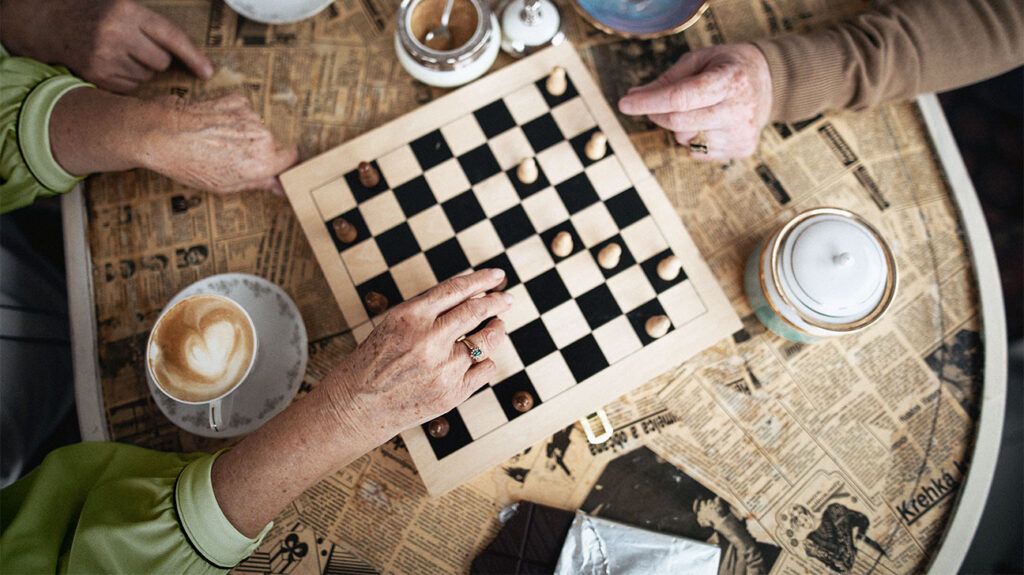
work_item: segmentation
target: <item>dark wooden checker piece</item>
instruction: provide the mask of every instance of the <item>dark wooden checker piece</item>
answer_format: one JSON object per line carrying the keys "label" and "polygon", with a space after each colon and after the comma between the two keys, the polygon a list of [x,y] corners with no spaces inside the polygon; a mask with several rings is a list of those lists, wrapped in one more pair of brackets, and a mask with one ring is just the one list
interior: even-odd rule
{"label": "dark wooden checker piece", "polygon": [[[421,427],[436,458],[440,460],[447,456],[468,445],[472,442],[472,438],[457,408],[430,422],[424,423]],[[446,422],[448,430],[442,435],[436,436],[431,433],[431,425],[440,418]],[[442,430],[435,428],[435,433]]]}
{"label": "dark wooden checker piece", "polygon": [[367,312],[371,316],[377,315],[403,301],[401,295],[389,270],[357,286],[357,291]]}
{"label": "dark wooden checker piece", "polygon": [[361,185],[365,188],[372,189],[377,187],[380,183],[381,178],[380,173],[374,165],[364,161],[365,162],[360,162],[357,168],[358,178]]}
{"label": "dark wooden checker piece", "polygon": [[428,423],[428,433],[431,437],[438,438],[443,438],[447,436],[450,430],[450,425],[445,417],[439,417]]}
{"label": "dark wooden checker piece", "polygon": [[342,217],[339,217],[331,222],[331,227],[335,238],[345,244],[350,244],[354,242],[358,236],[358,231],[354,225]]}
{"label": "dark wooden checker piece", "polygon": [[[540,398],[529,377],[525,371],[520,371],[491,387],[506,417],[510,421],[524,414],[542,404]],[[526,408],[528,402],[532,405]]]}
{"label": "dark wooden checker piece", "polygon": [[364,296],[364,302],[368,310],[373,314],[380,314],[387,310],[389,306],[389,300],[384,294],[374,291],[369,291]]}
{"label": "dark wooden checker piece", "polygon": [[524,413],[530,410],[534,407],[534,399],[530,392],[523,390],[513,393],[512,400],[512,407],[521,413]]}
{"label": "dark wooden checker piece", "polygon": [[[358,167],[345,174],[344,178],[357,202],[363,202],[385,191],[389,188],[388,184],[382,174],[376,160],[369,162],[361,162],[368,166],[361,169]],[[371,177],[375,174],[376,178]]]}
{"label": "dark wooden checker piece", "polygon": [[[325,222],[330,237],[338,251],[344,251],[357,244],[369,238],[370,234],[364,219],[358,207],[356,207],[340,215]],[[354,230],[354,234],[350,234],[348,230],[350,227]],[[351,241],[344,241],[343,236]]]}

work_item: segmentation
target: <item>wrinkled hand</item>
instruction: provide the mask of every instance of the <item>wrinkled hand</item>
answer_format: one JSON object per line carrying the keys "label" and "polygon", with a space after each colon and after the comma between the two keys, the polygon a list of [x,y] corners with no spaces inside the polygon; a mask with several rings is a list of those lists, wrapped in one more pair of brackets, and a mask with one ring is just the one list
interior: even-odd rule
{"label": "wrinkled hand", "polygon": [[[389,310],[381,323],[357,349],[321,383],[338,415],[338,426],[346,428],[346,437],[369,437],[370,444],[377,445],[399,433],[449,411],[494,377],[496,366],[489,358],[473,364],[466,345],[457,339],[467,334],[487,358],[506,338],[504,323],[495,316],[511,308],[512,296],[497,291],[476,297],[496,288],[505,276],[501,270],[489,269],[449,279],[421,295]],[[470,333],[486,320],[485,325],[474,333]]]}
{"label": "wrinkled hand", "polygon": [[247,98],[240,94],[232,94],[214,100],[186,103],[179,99],[167,100],[162,111],[164,116],[158,129],[148,136],[145,157],[140,160],[143,166],[193,188],[219,193],[229,193],[252,189],[281,190],[276,176],[296,162],[298,157],[296,147],[280,145],[252,108]]}
{"label": "wrinkled hand", "polygon": [[0,13],[3,23],[2,42],[13,54],[26,56],[48,63],[65,65],[76,74],[102,88],[117,92],[130,92],[170,65],[173,57],[177,57],[198,76],[206,80],[214,73],[212,64],[179,27],[166,18],[130,0],[4,0]]}
{"label": "wrinkled hand", "polygon": [[632,89],[619,103],[620,112],[631,115],[647,115],[652,122],[673,132],[678,143],[686,145],[699,136],[708,149],[707,153],[691,153],[695,159],[721,161],[749,156],[756,151],[761,130],[768,122],[772,104],[772,84],[767,62],[758,48],[748,43],[710,47],[688,53],[652,83]]}

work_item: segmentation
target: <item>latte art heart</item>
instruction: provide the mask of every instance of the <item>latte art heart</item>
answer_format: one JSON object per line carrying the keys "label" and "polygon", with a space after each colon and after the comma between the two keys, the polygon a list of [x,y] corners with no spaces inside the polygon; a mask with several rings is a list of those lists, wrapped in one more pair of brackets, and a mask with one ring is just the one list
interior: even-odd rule
{"label": "latte art heart", "polygon": [[235,302],[219,296],[200,295],[187,298],[176,304],[159,320],[151,337],[148,359],[151,371],[159,387],[176,399],[192,402],[208,401],[227,393],[244,378],[253,360],[255,348],[255,336],[247,316]]}
{"label": "latte art heart", "polygon": [[222,376],[230,363],[230,357],[236,342],[236,327],[225,321],[218,321],[204,328],[203,333],[192,333],[186,338],[184,354],[188,368],[198,376],[208,379],[215,379]]}

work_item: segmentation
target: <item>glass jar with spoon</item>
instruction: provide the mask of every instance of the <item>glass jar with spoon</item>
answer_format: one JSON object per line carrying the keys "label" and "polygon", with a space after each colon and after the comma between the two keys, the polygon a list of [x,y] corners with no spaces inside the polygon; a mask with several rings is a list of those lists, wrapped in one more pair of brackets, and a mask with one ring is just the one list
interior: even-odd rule
{"label": "glass jar with spoon", "polygon": [[500,27],[486,0],[403,0],[399,10],[396,25],[395,48],[399,63],[417,80],[436,87],[455,87],[479,78],[491,68],[499,51],[501,40]]}

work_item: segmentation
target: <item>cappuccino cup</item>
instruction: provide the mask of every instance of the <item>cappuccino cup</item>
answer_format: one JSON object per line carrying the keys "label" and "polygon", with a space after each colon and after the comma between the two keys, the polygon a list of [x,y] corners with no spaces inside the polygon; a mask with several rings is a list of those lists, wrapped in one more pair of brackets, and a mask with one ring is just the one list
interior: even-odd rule
{"label": "cappuccino cup", "polygon": [[257,353],[258,340],[254,324],[248,312],[232,299],[217,294],[194,294],[179,300],[162,311],[149,335],[146,350],[146,375],[156,387],[173,400],[187,405],[208,405],[209,425],[215,431],[222,429],[224,420],[223,400],[243,383],[252,370]]}

